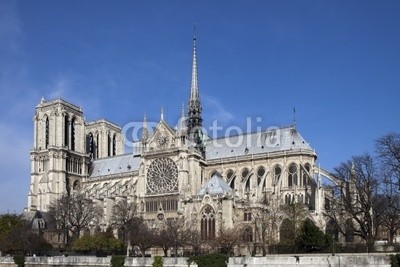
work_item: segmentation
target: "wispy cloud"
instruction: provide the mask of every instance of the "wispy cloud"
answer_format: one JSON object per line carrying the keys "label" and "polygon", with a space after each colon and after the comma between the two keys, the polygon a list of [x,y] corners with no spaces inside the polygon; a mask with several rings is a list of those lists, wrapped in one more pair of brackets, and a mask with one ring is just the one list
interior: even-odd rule
{"label": "wispy cloud", "polygon": [[203,109],[207,111],[207,114],[203,117],[210,118],[212,121],[217,120],[223,125],[227,124],[233,120],[234,116],[232,113],[225,109],[223,105],[219,99],[213,96],[205,95],[203,96],[202,97],[202,101],[204,106]]}

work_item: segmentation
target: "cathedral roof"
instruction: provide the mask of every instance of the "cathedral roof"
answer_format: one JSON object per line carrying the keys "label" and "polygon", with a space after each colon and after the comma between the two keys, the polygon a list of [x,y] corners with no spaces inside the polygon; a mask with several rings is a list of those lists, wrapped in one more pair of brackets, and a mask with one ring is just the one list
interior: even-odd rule
{"label": "cathedral roof", "polygon": [[299,133],[294,126],[281,128],[252,133],[247,133],[239,135],[206,140],[206,156],[207,160],[210,160],[223,158],[236,157],[255,154],[270,153],[275,152],[293,150],[314,151],[311,147]]}
{"label": "cathedral roof", "polygon": [[198,193],[199,197],[200,196],[207,194],[214,195],[221,194],[230,193],[233,191],[232,190],[228,184],[224,181],[218,173],[215,173],[211,178],[211,179],[204,183]]}
{"label": "cathedral roof", "polygon": [[98,159],[94,160],[91,167],[90,178],[96,178],[109,175],[112,175],[125,173],[139,170],[141,158],[131,154],[127,154],[118,156],[111,157]]}

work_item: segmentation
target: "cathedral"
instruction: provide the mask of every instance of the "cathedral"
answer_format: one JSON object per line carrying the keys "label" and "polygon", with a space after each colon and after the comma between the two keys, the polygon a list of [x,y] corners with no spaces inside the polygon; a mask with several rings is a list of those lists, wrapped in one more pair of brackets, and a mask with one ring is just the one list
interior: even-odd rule
{"label": "cathedral", "polygon": [[105,119],[86,122],[82,108],[61,99],[47,101],[43,98],[36,107],[34,118],[34,146],[30,153],[31,167],[31,179],[28,197],[28,211],[47,211],[50,204],[63,195],[82,192],[105,210],[102,225],[109,225],[114,204],[123,199],[136,204],[140,213],[151,224],[171,218],[182,216],[198,229],[203,239],[217,235],[220,230],[225,228],[248,227],[251,236],[255,230],[252,221],[269,207],[278,207],[283,204],[302,203],[307,207],[309,216],[319,227],[324,228],[323,210],[325,206],[325,193],[321,184],[321,170],[316,164],[317,155],[315,151],[296,129],[295,125],[214,138],[204,135],[202,129],[202,108],[198,84],[198,72],[196,48],[196,38],[193,37],[192,71],[189,98],[186,111],[183,107],[178,125],[170,125],[164,120],[163,113],[155,129],[149,129],[144,117],[141,136],[132,152],[125,153],[125,140],[122,127]]}

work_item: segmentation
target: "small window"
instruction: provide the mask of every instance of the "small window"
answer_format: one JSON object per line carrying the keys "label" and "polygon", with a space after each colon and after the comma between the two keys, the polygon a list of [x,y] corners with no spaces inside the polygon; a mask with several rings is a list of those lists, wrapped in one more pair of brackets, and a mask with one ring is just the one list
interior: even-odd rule
{"label": "small window", "polygon": [[[261,182],[263,177],[264,177],[266,171],[264,167],[263,168],[262,166],[258,168],[257,173],[257,182],[259,186]],[[263,186],[264,188],[265,186],[265,181]]]}
{"label": "small window", "polygon": [[252,216],[251,212],[245,212],[244,215],[244,221],[251,221],[252,219],[252,218],[251,214]]}
{"label": "small window", "polygon": [[242,172],[242,179],[243,179],[247,178],[249,174],[249,170],[246,168],[244,168]]}
{"label": "small window", "polygon": [[228,170],[226,174],[226,178],[228,182],[229,181],[233,178],[234,174],[233,170]]}

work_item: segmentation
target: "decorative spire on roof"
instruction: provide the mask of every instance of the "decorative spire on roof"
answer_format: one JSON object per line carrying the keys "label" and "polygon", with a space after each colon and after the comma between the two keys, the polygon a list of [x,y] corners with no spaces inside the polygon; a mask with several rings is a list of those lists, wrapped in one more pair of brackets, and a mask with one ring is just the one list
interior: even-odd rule
{"label": "decorative spire on roof", "polygon": [[146,114],[144,113],[143,123],[142,136],[142,143],[144,144],[146,143],[148,139],[148,135],[147,120]]}
{"label": "decorative spire on roof", "polygon": [[193,42],[192,72],[191,81],[190,98],[188,104],[187,132],[189,137],[195,145],[195,148],[202,153],[203,157],[205,154],[203,141],[202,128],[202,119],[201,114],[202,110],[201,105],[199,93],[198,78],[197,63],[196,38],[195,29],[194,27]]}

